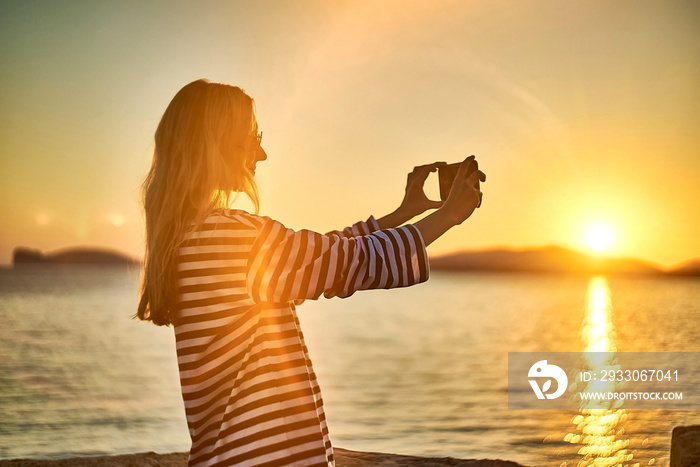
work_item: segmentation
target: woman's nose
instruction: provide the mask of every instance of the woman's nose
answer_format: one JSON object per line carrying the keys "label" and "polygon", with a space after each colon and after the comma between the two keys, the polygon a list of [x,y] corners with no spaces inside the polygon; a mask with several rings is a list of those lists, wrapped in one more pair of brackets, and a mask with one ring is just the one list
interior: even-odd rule
{"label": "woman's nose", "polygon": [[264,149],[260,146],[257,152],[257,155],[256,160],[261,161],[263,161],[267,159],[267,155]]}

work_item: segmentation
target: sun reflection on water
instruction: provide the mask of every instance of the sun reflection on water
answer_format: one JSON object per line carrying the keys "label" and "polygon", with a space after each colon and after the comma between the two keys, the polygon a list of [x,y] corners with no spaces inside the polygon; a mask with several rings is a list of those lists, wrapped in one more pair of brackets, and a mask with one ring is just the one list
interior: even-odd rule
{"label": "sun reflection on water", "polygon": [[[579,414],[571,420],[576,427],[576,433],[570,432],[564,438],[565,442],[582,445],[577,453],[582,456],[576,466],[623,466],[638,467],[639,463],[631,464],[634,454],[629,450],[630,440],[625,434],[624,424],[628,416],[627,410],[621,408],[621,404],[612,404],[607,408],[590,408],[591,401],[581,400]],[[589,284],[587,295],[585,316],[581,332],[581,338],[584,345],[584,366],[600,375],[602,370],[620,369],[616,359],[615,331],[612,315],[613,310],[610,291],[607,281],[604,277],[593,277]],[[600,392],[616,391],[616,383],[612,381],[603,381],[599,379],[590,382],[586,390]],[[588,352],[606,352],[594,354]]]}

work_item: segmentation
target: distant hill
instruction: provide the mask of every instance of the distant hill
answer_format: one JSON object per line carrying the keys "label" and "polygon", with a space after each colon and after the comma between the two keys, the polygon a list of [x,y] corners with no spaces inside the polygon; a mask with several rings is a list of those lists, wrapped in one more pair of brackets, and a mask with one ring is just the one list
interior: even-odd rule
{"label": "distant hill", "polygon": [[692,261],[671,270],[665,270],[656,265],[636,259],[598,257],[557,246],[527,249],[500,249],[460,252],[437,257],[430,260],[431,269],[438,270],[465,271],[539,272],[544,273],[633,275],[664,275],[668,274],[679,275],[700,276],[700,259]]}
{"label": "distant hill", "polygon": [[13,265],[17,266],[29,264],[84,264],[107,265],[136,265],[141,263],[138,260],[118,252],[110,250],[93,248],[71,248],[49,253],[44,253],[39,250],[22,247],[16,247],[13,252]]}
{"label": "distant hill", "polygon": [[700,259],[695,259],[681,264],[671,269],[668,273],[672,275],[691,276],[700,276]]}

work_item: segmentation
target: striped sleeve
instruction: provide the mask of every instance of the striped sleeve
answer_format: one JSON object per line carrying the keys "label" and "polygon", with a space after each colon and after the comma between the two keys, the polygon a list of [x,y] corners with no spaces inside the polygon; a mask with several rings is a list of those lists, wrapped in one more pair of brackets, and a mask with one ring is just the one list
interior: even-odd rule
{"label": "striped sleeve", "polygon": [[367,221],[361,221],[354,224],[353,225],[342,230],[336,230],[326,233],[326,235],[338,235],[344,237],[353,237],[365,235],[369,234],[378,230],[381,230],[378,223],[374,216],[370,216]]}
{"label": "striped sleeve", "polygon": [[410,224],[393,229],[379,230],[366,235],[356,236],[323,235],[307,230],[295,231],[270,218],[266,218],[252,247],[248,261],[247,286],[253,300],[282,303],[292,300],[317,299],[322,294],[327,298],[335,296],[345,298],[360,290],[404,287],[426,281],[429,276],[429,264],[424,242],[419,230]]}

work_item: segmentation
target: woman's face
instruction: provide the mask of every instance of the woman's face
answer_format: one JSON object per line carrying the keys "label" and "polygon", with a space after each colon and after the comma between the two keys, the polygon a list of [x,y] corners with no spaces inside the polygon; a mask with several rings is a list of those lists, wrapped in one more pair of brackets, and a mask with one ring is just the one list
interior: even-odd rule
{"label": "woman's face", "polygon": [[253,151],[254,155],[253,159],[249,162],[248,166],[251,171],[255,174],[256,166],[258,161],[263,161],[267,159],[267,155],[261,145],[262,137],[262,132],[260,132],[255,135],[254,140],[252,143]]}

